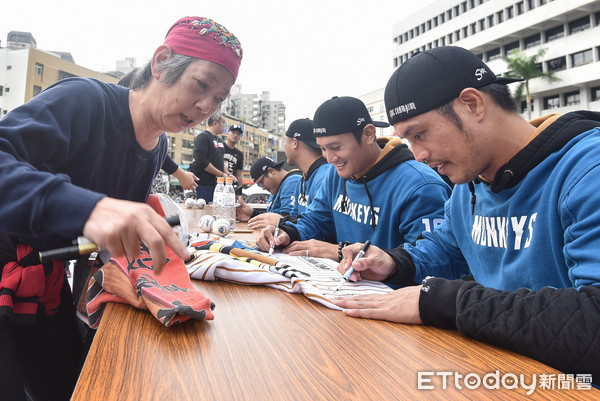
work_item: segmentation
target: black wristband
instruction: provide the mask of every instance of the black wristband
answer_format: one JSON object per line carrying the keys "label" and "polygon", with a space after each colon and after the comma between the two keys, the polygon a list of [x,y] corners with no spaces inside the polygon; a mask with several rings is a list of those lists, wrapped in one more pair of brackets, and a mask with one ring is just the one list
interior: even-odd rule
{"label": "black wristband", "polygon": [[341,262],[343,258],[342,249],[346,246],[350,245],[351,243],[348,241],[343,241],[338,243],[338,257],[340,262]]}

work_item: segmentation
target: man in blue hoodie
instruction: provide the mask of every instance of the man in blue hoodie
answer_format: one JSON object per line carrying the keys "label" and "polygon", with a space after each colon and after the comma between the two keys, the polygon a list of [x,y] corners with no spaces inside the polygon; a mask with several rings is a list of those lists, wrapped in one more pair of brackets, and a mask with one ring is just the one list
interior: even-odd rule
{"label": "man in blue hoodie", "polygon": [[[449,329],[528,355],[565,372],[592,377],[595,384],[600,383],[600,225],[600,151],[600,114],[585,111],[547,116],[528,122],[521,118],[506,84],[519,79],[499,78],[473,53],[458,47],[440,47],[417,54],[400,66],[389,80],[384,94],[388,117],[398,135],[410,141],[417,160],[436,168],[457,184],[447,205],[443,224],[415,244],[405,244],[388,252],[371,246],[364,258],[354,263],[353,281],[361,278],[400,283],[411,281],[422,285],[403,288],[383,297],[362,297],[335,301],[350,316],[381,319],[404,323],[427,324]],[[339,266],[345,272],[360,243],[344,249],[345,262]],[[469,273],[476,281],[460,280]]]}
{"label": "man in blue hoodie", "polygon": [[[392,248],[404,242],[416,240],[423,231],[431,230],[443,214],[443,206],[451,191],[436,172],[421,163],[416,162],[411,151],[397,138],[376,138],[376,127],[385,127],[389,124],[372,120],[364,103],[358,99],[350,97],[335,97],[323,103],[316,111],[313,120],[313,132],[324,156],[335,168],[330,170],[321,184],[320,192],[312,200],[308,208],[295,223],[288,222],[281,226],[280,236],[273,240],[273,227],[265,227],[257,244],[260,249],[266,250],[274,240],[276,246],[284,247],[295,241],[306,241],[302,250],[307,255],[339,260],[339,251],[345,243],[370,240],[373,244],[387,248]],[[322,242],[334,233],[341,245]],[[319,240],[318,245],[306,240]]]}

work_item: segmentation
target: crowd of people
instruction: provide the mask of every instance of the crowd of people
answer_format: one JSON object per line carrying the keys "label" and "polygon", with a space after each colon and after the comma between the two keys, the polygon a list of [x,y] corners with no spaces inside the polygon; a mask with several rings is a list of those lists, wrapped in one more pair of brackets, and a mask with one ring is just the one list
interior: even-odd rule
{"label": "crowd of people", "polygon": [[[530,356],[569,374],[591,374],[593,383],[600,385],[600,215],[598,211],[600,175],[600,114],[586,110],[525,121],[518,113],[508,85],[519,78],[498,77],[473,52],[448,45],[415,54],[388,77],[384,98],[389,124],[372,120],[364,103],[353,97],[334,97],[317,106],[313,117],[293,121],[286,133],[284,149],[288,162],[298,169],[287,170],[269,158],[261,158],[250,167],[253,181],[272,194],[267,213],[258,213],[240,199],[237,218],[261,232],[256,244],[263,252],[274,246],[289,254],[323,257],[339,261],[339,273],[355,268],[350,280],[379,280],[395,289],[386,295],[334,299],[348,316],[443,327]],[[227,29],[206,17],[183,17],[172,26],[146,66],[136,72],[129,83],[119,86],[81,77],[59,81],[0,120],[0,298],[0,354],[7,369],[0,372],[0,399],[69,399],[80,368],[84,347],[76,322],[73,303],[82,289],[70,289],[64,278],[64,260],[43,264],[36,259],[37,251],[63,246],[82,234],[115,256],[138,256],[141,241],[149,248],[157,274],[165,264],[165,244],[185,260],[190,255],[166,221],[144,203],[159,169],[180,175],[199,197],[210,203],[217,177],[240,178],[243,155],[236,147],[244,129],[232,124],[225,134],[225,121],[218,109],[236,80],[243,53],[239,40]],[[166,132],[180,132],[208,119],[208,127],[194,141],[194,160],[188,172],[179,172],[167,154]],[[396,137],[377,138],[375,128],[392,124]],[[351,263],[366,240],[372,243],[362,258]]]}

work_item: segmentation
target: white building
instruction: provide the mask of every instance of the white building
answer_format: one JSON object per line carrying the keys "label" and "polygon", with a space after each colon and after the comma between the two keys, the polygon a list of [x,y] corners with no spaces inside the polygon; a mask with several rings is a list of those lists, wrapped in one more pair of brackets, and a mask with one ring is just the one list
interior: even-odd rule
{"label": "white building", "polygon": [[[388,122],[386,115],[384,100],[384,88],[382,88],[377,90],[363,95],[358,97],[365,104],[370,115],[373,121],[379,121]],[[378,137],[383,136],[390,136],[394,135],[393,127],[388,127],[386,128],[376,128],[377,130],[376,134]]]}
{"label": "white building", "polygon": [[[559,81],[550,83],[540,78],[533,79],[530,83],[533,105],[532,118],[554,112],[563,113],[579,109],[600,110],[600,0],[582,0],[438,0],[420,11],[393,25],[393,41],[397,44],[393,56],[394,67],[398,67],[415,52],[446,45],[453,45],[465,48],[480,56],[498,76],[507,73],[506,63],[501,59],[513,49],[520,49],[528,56],[533,56],[542,48],[548,49],[540,66],[544,71],[553,70]],[[523,104],[520,111],[526,111]]]}

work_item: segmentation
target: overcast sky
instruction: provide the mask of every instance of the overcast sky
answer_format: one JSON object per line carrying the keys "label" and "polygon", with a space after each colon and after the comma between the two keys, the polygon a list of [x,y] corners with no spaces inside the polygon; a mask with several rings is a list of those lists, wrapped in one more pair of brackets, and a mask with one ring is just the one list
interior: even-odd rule
{"label": "overcast sky", "polygon": [[312,117],[316,108],[323,102],[333,96],[359,96],[384,87],[393,70],[392,57],[392,25],[433,1],[385,0],[214,0],[210,1],[198,0],[105,0],[94,2],[86,0],[3,0],[0,9],[0,39],[5,47],[8,31],[27,31],[32,33],[40,49],[70,52],[77,64],[98,71],[115,70],[117,60],[135,56],[139,67],[151,58],[154,50],[163,42],[167,29],[182,16],[200,16],[212,18],[235,34],[242,44],[244,55],[237,83],[241,84],[243,93],[271,92],[271,100],[281,100],[287,105],[287,125],[297,118]]}

